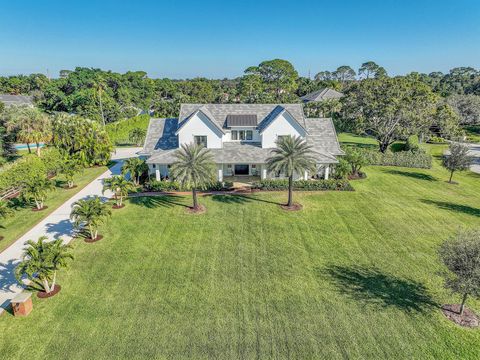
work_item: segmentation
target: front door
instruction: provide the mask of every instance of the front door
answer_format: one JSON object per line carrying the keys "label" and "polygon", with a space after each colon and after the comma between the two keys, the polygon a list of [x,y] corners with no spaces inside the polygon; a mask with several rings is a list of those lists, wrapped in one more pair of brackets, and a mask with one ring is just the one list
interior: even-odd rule
{"label": "front door", "polygon": [[241,164],[236,164],[234,167],[235,175],[249,175],[249,165]]}

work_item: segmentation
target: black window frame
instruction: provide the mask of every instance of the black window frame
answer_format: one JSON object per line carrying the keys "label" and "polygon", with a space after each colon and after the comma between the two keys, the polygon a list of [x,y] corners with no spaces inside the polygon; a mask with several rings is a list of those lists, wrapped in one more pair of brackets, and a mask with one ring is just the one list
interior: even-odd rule
{"label": "black window frame", "polygon": [[[208,139],[206,135],[195,135],[194,137],[194,141],[195,145],[203,145],[207,149]],[[200,140],[200,141],[198,140],[199,138]],[[204,141],[201,140],[205,139],[204,140]]]}

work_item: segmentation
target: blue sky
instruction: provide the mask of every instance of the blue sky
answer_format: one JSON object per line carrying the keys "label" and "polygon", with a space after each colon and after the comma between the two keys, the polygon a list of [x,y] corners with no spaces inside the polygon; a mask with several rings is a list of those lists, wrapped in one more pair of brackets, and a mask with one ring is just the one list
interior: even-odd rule
{"label": "blue sky", "polygon": [[267,59],[282,58],[292,62],[301,75],[314,74],[322,70],[333,70],[340,65],[348,64],[355,69],[364,61],[373,60],[385,67],[390,74],[401,74],[412,71],[428,72],[448,70],[457,66],[472,66],[480,69],[480,0],[433,1],[429,0],[337,1],[328,0],[226,1],[143,1],[78,0],[62,1],[0,0],[0,75],[48,71],[54,78],[60,69],[72,69],[77,66],[96,67],[121,72],[129,70],[146,70],[151,77],[187,78],[199,76],[218,78],[240,76],[245,68]]}

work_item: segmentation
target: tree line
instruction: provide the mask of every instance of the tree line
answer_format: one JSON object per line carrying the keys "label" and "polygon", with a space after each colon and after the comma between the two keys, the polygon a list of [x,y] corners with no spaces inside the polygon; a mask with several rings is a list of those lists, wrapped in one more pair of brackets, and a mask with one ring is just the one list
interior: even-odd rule
{"label": "tree line", "polygon": [[[143,71],[129,71],[123,74],[91,68],[78,67],[72,71],[62,69],[59,78],[51,79],[42,74],[21,75],[0,77],[0,93],[33,95],[37,104],[46,111],[68,112],[103,122],[111,122],[134,116],[141,110],[150,110],[160,117],[177,116],[179,106],[182,102],[203,103],[274,103],[299,102],[301,96],[328,86],[339,91],[346,91],[356,83],[371,79],[381,79],[389,76],[386,69],[372,61],[365,62],[356,71],[348,65],[339,66],[336,70],[321,70],[312,79],[300,76],[292,64],[285,60],[275,59],[264,61],[256,66],[250,66],[244,70],[244,75],[233,79],[214,79],[198,78],[183,80],[167,79],[152,79]],[[413,72],[400,77],[425,84],[431,88],[432,92],[444,98],[450,98],[448,104],[465,115],[464,122],[479,121],[480,105],[480,71],[471,67],[457,67],[447,73],[433,72],[428,74]]]}

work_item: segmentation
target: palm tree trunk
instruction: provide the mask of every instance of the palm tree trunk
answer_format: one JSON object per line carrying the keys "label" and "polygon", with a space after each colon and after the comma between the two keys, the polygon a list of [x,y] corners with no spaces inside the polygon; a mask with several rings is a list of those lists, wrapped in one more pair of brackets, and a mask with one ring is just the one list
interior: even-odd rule
{"label": "palm tree trunk", "polygon": [[43,284],[44,290],[46,293],[50,293],[51,291],[49,286],[48,281],[45,277],[43,280]]}
{"label": "palm tree trunk", "polygon": [[103,124],[104,128],[106,126],[103,110],[102,98],[101,94],[101,90],[100,88],[99,95],[99,100],[100,110]]}
{"label": "palm tree trunk", "polygon": [[90,224],[89,226],[89,230],[91,239],[94,240],[96,239],[94,232],[94,230]]}
{"label": "palm tree trunk", "polygon": [[289,182],[288,197],[288,201],[287,206],[290,207],[293,205],[293,175],[290,175],[289,178]]}
{"label": "palm tree trunk", "polygon": [[31,150],[30,145],[28,142],[26,143],[28,150],[29,154],[31,154]]}
{"label": "palm tree trunk", "polygon": [[123,195],[121,194],[120,193],[119,200],[119,204],[118,205],[119,207],[122,206]]}
{"label": "palm tree trunk", "polygon": [[36,153],[39,158],[41,154],[40,151],[41,151],[40,148],[38,141],[36,144]]}
{"label": "palm tree trunk", "polygon": [[52,282],[51,288],[52,292],[55,288],[56,278],[57,272],[55,269]]}
{"label": "palm tree trunk", "polygon": [[463,315],[464,310],[466,301],[467,299],[468,293],[465,293],[463,296],[459,314],[462,315]]}
{"label": "palm tree trunk", "polygon": [[196,188],[194,186],[192,189],[193,205],[193,209],[198,209],[198,204]]}
{"label": "palm tree trunk", "polygon": [[450,183],[452,183],[452,181],[454,170],[452,170],[450,175],[449,182]]}

